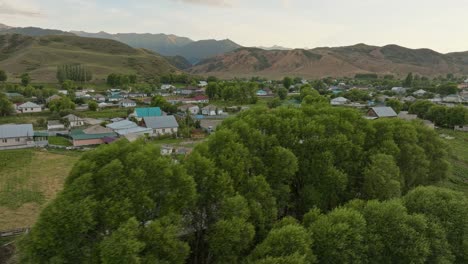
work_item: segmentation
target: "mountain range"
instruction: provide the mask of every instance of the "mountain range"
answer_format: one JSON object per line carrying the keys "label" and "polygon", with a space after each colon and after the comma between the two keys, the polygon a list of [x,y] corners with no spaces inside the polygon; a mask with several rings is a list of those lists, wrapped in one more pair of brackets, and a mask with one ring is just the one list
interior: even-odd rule
{"label": "mountain range", "polygon": [[204,59],[220,54],[234,50],[242,46],[228,39],[222,40],[214,40],[214,39],[194,41],[186,37],[182,37],[171,34],[154,34],[122,33],[112,34],[101,31],[97,33],[90,33],[82,31],[66,31],[51,29],[44,29],[36,27],[11,27],[0,23],[0,34],[20,34],[30,36],[61,35],[74,35],[82,37],[109,39],[115,40],[126,44],[135,48],[144,48],[158,53],[164,56],[183,56],[190,64],[194,64]]}
{"label": "mountain range", "polygon": [[[12,73],[19,73],[23,71],[30,71],[39,78],[47,80],[54,80],[53,74],[58,63],[79,63],[88,64],[96,68],[96,76],[103,76],[112,71],[123,73],[127,71],[148,75],[181,70],[194,74],[207,76],[212,75],[224,78],[259,76],[275,79],[279,79],[287,75],[307,78],[338,77],[352,77],[358,73],[376,73],[380,75],[391,75],[402,77],[411,72],[425,76],[437,76],[449,73],[467,75],[468,71],[468,52],[457,52],[444,54],[428,49],[411,49],[395,45],[387,45],[382,47],[363,44],[340,47],[324,47],[312,49],[289,49],[277,46],[269,48],[251,48],[241,47],[230,40],[208,40],[194,41],[189,38],[163,34],[145,34],[127,33],[111,34],[103,32],[91,33],[75,31],[69,32],[51,29],[44,29],[35,27],[17,28],[0,24],[0,35],[6,35],[0,43],[0,67],[11,67]],[[19,37],[11,34],[18,33],[27,36]],[[108,52],[105,45],[110,49],[119,52]],[[9,44],[5,47],[5,38]],[[97,55],[92,58],[89,53]]]}
{"label": "mountain range", "polygon": [[212,75],[224,78],[258,76],[276,79],[286,75],[310,78],[320,78],[329,76],[338,77],[345,76],[352,77],[358,73],[376,73],[380,75],[394,75],[400,78],[411,72],[425,76],[437,76],[449,73],[458,74],[468,74],[468,52],[442,54],[429,49],[411,49],[395,45],[389,45],[381,47],[362,44],[352,46],[329,48],[317,48],[309,50],[300,49],[286,50],[264,50],[256,48],[243,48],[207,59],[189,69],[191,74]]}

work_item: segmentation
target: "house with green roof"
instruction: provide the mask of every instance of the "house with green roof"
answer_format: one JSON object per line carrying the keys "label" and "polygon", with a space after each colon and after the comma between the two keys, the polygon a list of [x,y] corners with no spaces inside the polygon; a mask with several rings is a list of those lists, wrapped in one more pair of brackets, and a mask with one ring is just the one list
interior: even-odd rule
{"label": "house with green roof", "polygon": [[162,116],[163,114],[162,109],[161,111],[160,107],[149,107],[145,108],[135,108],[134,112],[133,114],[138,121],[141,121],[143,118],[148,117],[155,117]]}
{"label": "house with green roof", "polygon": [[95,125],[85,129],[75,129],[71,131],[70,136],[73,146],[82,146],[99,145],[105,143],[104,138],[116,138],[117,134],[113,130],[109,128],[103,127],[99,125]]}

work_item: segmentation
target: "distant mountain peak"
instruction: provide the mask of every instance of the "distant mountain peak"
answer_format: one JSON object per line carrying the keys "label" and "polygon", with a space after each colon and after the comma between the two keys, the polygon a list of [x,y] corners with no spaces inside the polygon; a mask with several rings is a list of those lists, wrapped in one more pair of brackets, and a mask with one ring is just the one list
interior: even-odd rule
{"label": "distant mountain peak", "polygon": [[13,28],[13,27],[0,23],[0,30]]}

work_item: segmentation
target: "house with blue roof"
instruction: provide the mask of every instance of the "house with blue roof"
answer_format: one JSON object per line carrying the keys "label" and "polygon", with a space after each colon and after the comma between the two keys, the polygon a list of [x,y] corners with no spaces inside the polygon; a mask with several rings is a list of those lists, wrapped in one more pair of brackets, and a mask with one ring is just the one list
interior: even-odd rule
{"label": "house with blue roof", "polygon": [[143,118],[148,117],[155,117],[162,116],[163,114],[162,109],[161,111],[160,107],[148,107],[144,108],[135,108],[134,112],[133,114],[138,121],[141,121]]}

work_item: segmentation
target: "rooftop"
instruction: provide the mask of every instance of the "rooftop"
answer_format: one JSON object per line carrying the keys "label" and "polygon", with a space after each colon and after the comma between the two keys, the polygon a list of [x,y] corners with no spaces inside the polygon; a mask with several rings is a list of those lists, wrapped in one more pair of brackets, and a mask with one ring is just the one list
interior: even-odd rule
{"label": "rooftop", "polygon": [[137,117],[147,117],[162,116],[162,112],[160,108],[158,107],[149,107],[147,108],[136,108],[135,111]]}
{"label": "rooftop", "polygon": [[7,124],[5,125],[0,125],[0,138],[5,138],[24,137],[30,137],[34,136],[34,133],[32,124]]}
{"label": "rooftop", "polygon": [[174,116],[156,116],[152,117],[145,117],[144,120],[146,127],[154,129],[163,128],[169,128],[178,127],[178,124]]}

